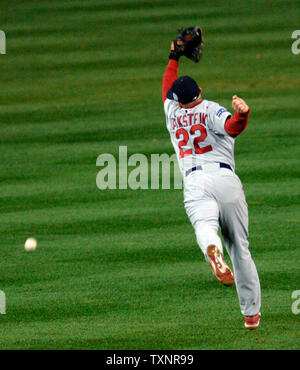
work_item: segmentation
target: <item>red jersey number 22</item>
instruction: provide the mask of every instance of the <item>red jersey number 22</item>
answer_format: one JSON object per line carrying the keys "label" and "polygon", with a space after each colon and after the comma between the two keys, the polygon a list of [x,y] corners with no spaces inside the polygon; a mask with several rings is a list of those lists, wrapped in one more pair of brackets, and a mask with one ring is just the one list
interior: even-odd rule
{"label": "red jersey number 22", "polygon": [[212,150],[212,146],[210,145],[202,147],[200,147],[199,143],[205,140],[207,136],[206,128],[199,124],[195,125],[190,128],[189,133],[186,129],[181,128],[176,131],[176,138],[181,140],[178,142],[178,146],[180,151],[180,158],[193,154],[193,149],[190,149],[184,150],[183,147],[186,146],[189,140],[189,134],[194,135],[195,135],[197,131],[200,132],[200,135],[196,136],[193,141],[193,143],[194,149],[196,154],[202,154],[208,152]]}

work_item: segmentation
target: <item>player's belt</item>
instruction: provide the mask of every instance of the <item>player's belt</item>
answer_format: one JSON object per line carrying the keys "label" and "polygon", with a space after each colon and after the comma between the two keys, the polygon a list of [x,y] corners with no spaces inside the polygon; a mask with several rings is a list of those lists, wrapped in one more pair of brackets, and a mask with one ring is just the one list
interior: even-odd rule
{"label": "player's belt", "polygon": [[[187,176],[192,172],[196,171],[197,170],[201,170],[203,169],[201,165],[196,165],[198,166],[193,167],[186,171],[185,176]],[[225,163],[220,162],[219,164],[220,168],[226,168],[232,171],[232,170],[231,166]]]}

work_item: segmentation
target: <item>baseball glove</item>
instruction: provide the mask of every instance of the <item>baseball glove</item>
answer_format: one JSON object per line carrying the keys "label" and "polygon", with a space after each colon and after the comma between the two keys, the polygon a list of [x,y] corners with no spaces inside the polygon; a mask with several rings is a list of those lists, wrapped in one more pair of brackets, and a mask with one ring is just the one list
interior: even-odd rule
{"label": "baseball glove", "polygon": [[174,42],[175,53],[179,55],[183,55],[195,62],[199,62],[201,54],[201,50],[203,42],[202,31],[200,27],[191,27],[187,28],[178,30],[178,34],[176,38],[173,42]]}

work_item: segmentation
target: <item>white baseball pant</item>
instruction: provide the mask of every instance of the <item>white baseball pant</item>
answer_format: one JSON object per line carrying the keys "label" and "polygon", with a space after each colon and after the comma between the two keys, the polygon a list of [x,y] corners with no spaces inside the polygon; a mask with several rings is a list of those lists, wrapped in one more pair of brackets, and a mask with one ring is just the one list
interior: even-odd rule
{"label": "white baseball pant", "polygon": [[260,284],[257,270],[248,248],[249,244],[248,239],[248,209],[244,193],[241,182],[237,175],[229,169],[220,167],[218,163],[210,163],[202,166],[202,170],[197,170],[184,177],[184,203],[187,214],[194,228],[197,241],[207,260],[206,251],[207,247],[212,244],[218,246],[223,254],[222,242],[218,234],[218,229],[220,227],[226,249],[232,262],[236,288],[239,300],[240,308],[243,315],[254,315],[259,312],[261,303],[261,295]]}

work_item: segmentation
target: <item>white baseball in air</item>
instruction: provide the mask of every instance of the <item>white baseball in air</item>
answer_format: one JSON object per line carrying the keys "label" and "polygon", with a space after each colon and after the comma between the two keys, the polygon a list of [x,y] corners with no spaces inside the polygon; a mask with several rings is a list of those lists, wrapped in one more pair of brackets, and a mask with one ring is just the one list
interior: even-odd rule
{"label": "white baseball in air", "polygon": [[31,237],[32,238],[28,238],[25,243],[25,250],[28,251],[33,251],[35,250],[37,246],[37,242],[36,239]]}

